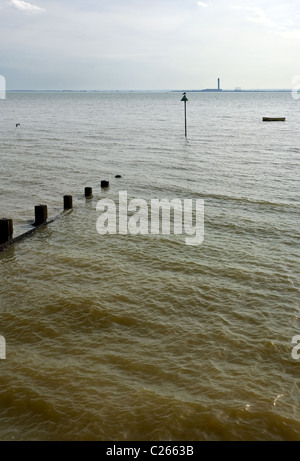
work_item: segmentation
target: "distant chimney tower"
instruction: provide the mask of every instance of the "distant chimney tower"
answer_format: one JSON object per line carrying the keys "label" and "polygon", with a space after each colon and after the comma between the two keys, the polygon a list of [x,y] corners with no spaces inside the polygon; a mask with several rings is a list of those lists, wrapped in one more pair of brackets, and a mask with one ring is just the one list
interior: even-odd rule
{"label": "distant chimney tower", "polygon": [[218,90],[220,90],[220,78],[218,78]]}

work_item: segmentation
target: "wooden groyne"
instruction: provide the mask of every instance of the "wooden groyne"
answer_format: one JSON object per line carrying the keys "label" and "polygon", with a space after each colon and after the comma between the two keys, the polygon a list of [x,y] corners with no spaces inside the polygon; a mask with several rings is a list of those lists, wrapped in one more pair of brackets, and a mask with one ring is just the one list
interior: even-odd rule
{"label": "wooden groyne", "polygon": [[50,219],[40,224],[36,224],[36,222],[35,221],[32,225],[33,227],[27,231],[20,235],[14,238],[12,237],[12,233],[11,235],[7,235],[4,229],[4,233],[2,233],[3,228],[5,229],[6,225],[4,224],[8,221],[13,221],[9,219],[2,218],[0,221],[1,223],[0,228],[1,226],[1,236],[0,241],[1,239],[0,248],[0,252],[4,251],[6,249],[13,244],[14,244],[30,236],[42,227],[53,222],[55,218]]}
{"label": "wooden groyne", "polygon": [[[39,229],[53,222],[62,215],[61,214],[48,220],[48,209],[46,204],[42,204],[34,207],[35,215],[35,219],[32,224],[32,228],[17,237],[13,238],[13,220],[4,218],[0,219],[0,253],[6,249],[10,246],[30,236],[34,233]],[[73,206],[72,201],[72,196],[68,195],[69,196],[64,196],[64,211],[71,210]]]}
{"label": "wooden groyne", "polygon": [[[58,218],[62,216],[62,214],[73,209],[73,197],[70,195],[65,195],[63,198],[63,212],[56,216],[50,219],[48,217],[48,209],[46,204],[42,204],[34,206],[35,219],[33,223],[31,224],[32,228],[27,231],[16,237],[13,237],[14,227],[12,219],[8,218],[0,218],[0,252],[5,250],[12,245],[30,236],[36,232],[40,228],[49,224],[53,222]],[[88,199],[92,198],[93,194],[92,187],[85,187],[84,192],[84,196]],[[100,184],[101,188],[109,188],[109,181],[103,179]],[[121,178],[121,175],[117,175],[116,177]]]}

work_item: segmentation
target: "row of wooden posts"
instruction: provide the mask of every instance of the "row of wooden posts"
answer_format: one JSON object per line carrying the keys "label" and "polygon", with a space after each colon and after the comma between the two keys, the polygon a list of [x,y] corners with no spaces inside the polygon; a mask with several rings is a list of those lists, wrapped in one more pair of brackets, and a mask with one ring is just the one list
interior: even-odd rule
{"label": "row of wooden posts", "polygon": [[[18,240],[23,237],[32,233],[37,227],[42,225],[48,223],[48,212],[47,205],[44,204],[35,206],[35,220],[33,224],[34,228],[30,230],[18,238],[13,240],[13,220],[4,218],[0,219],[0,249],[13,242]],[[69,210],[73,208],[73,197],[70,195],[66,195],[63,197],[64,209],[65,211]],[[91,197],[92,195],[92,187],[85,187],[84,192],[86,198]],[[102,180],[101,183],[101,188],[105,188],[109,186],[109,181]]]}

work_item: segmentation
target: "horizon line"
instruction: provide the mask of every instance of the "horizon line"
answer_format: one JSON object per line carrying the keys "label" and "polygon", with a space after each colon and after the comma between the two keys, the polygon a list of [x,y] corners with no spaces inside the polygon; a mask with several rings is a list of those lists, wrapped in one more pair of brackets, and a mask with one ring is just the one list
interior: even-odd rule
{"label": "horizon line", "polygon": [[122,89],[124,90],[116,89],[60,89],[6,89],[7,92],[184,92],[182,91],[191,92],[214,92],[218,93],[227,92],[233,92],[237,93],[242,92],[249,92],[253,91],[270,92],[274,91],[275,92],[281,91],[287,92],[292,91],[292,89],[282,88],[249,88],[241,89],[243,88],[233,89],[223,89],[206,88],[202,89],[140,89]]}

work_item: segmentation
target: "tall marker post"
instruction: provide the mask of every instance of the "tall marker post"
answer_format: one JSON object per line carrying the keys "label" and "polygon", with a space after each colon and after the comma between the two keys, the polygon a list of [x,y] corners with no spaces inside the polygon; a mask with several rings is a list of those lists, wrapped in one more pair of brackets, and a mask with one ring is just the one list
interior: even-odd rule
{"label": "tall marker post", "polygon": [[183,95],[182,99],[180,100],[184,102],[184,108],[185,124],[185,137],[187,137],[187,126],[186,109],[186,103],[188,100],[188,98],[186,96],[186,92],[184,92]]}

